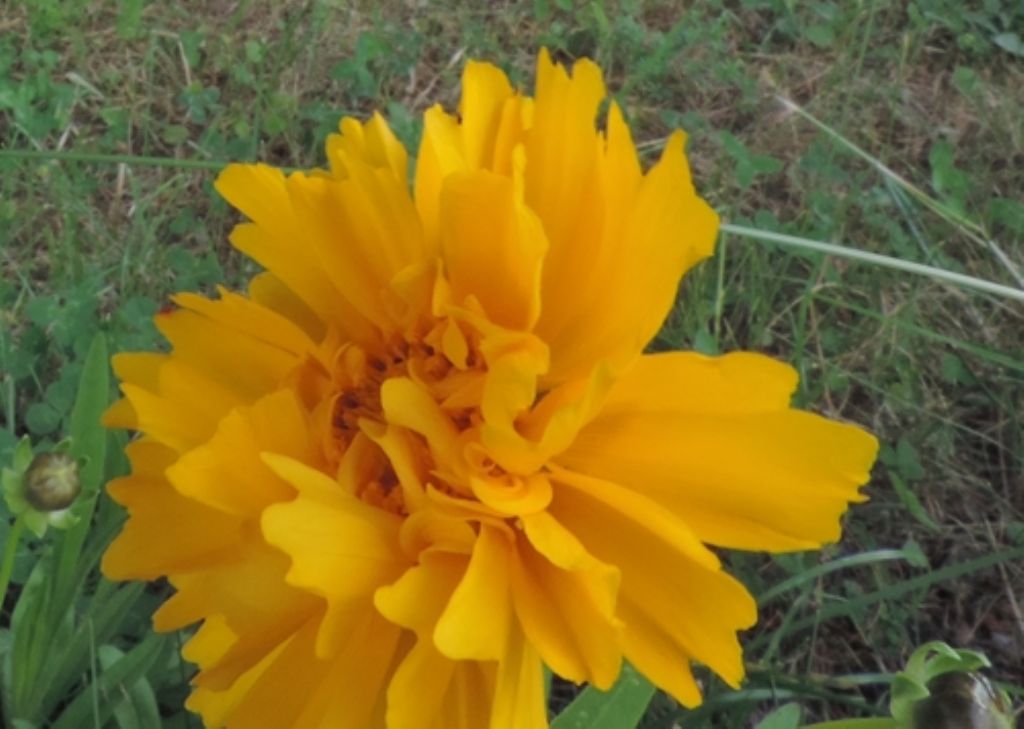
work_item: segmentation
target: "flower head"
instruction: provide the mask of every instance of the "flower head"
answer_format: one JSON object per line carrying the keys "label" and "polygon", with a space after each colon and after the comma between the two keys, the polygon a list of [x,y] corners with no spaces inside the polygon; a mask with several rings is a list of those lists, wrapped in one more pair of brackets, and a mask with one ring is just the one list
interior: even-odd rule
{"label": "flower head", "polygon": [[105,573],[119,579],[168,577],[176,591],[154,617],[159,630],[202,623],[184,651],[200,668],[189,703],[211,727],[344,727],[532,729],[547,726],[541,665],[570,680],[610,687],[624,659],[687,706],[701,700],[690,663],[703,662],[733,686],[744,676],[737,631],[755,622],[755,602],[706,545],[763,550],[806,549],[839,538],[839,517],[866,479],[877,445],[864,431],[788,408],[797,374],[784,364],[747,352],[712,358],[690,353],[642,354],[673,304],[681,275],[713,250],[718,218],[693,189],[681,131],[671,135],[659,161],[644,173],[621,110],[611,102],[602,131],[594,125],[606,90],[598,66],[581,59],[569,72],[540,53],[534,98],[520,94],[493,65],[470,62],[464,72],[460,115],[428,110],[410,193],[406,152],[379,115],[364,124],[347,117],[327,143],[328,169],[288,175],[265,165],[232,165],[215,186],[249,221],[234,229],[231,243],[265,267],[243,295],[222,290],[216,301],[185,293],[156,322],[174,350],[115,357],[124,397],[107,415],[108,424],[143,431],[128,449],[134,472],[109,487],[131,517],[104,559]]}
{"label": "flower head", "polygon": [[64,441],[51,451],[34,454],[29,437],[24,437],[14,449],[11,467],[5,467],[0,474],[0,484],[8,509],[13,516],[21,520],[33,534],[41,538],[49,527],[64,529],[75,523],[76,518],[70,509],[81,490],[78,461],[67,452],[70,442]]}

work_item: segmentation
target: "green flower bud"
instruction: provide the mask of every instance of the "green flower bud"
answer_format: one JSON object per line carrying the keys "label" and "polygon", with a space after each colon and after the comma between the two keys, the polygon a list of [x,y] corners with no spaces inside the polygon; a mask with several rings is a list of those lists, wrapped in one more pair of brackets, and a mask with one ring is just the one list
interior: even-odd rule
{"label": "green flower bud", "polygon": [[78,495],[81,489],[78,462],[65,452],[39,453],[34,457],[25,475],[25,498],[32,507],[40,511],[49,512],[58,511],[68,508]]}
{"label": "green flower bud", "polygon": [[930,695],[917,703],[913,710],[913,729],[1010,729],[1009,708],[1000,693],[985,679],[977,674],[961,672],[941,674],[930,680],[927,685]]}

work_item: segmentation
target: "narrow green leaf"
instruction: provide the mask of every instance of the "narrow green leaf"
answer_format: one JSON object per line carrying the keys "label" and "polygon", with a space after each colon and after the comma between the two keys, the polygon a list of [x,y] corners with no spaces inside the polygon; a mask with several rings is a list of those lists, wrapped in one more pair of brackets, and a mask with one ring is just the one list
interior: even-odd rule
{"label": "narrow green leaf", "polygon": [[[154,692],[148,680],[142,678],[128,688],[126,694],[114,709],[114,720],[120,729],[160,729],[161,725],[159,709]],[[101,667],[105,670],[110,668],[125,655],[123,651],[111,645],[101,645],[97,652]]]}
{"label": "narrow green leaf", "polygon": [[1004,353],[989,349],[973,343],[956,339],[925,327],[918,326],[914,324],[881,312],[859,306],[850,302],[837,299],[822,295],[817,297],[818,301],[849,310],[892,326],[899,330],[909,332],[927,339],[945,344],[960,349],[991,363],[1024,373],[1024,362]]}
{"label": "narrow green leaf", "polygon": [[52,599],[51,610],[61,611],[71,604],[83,576],[79,567],[84,544],[89,532],[97,496],[103,481],[106,458],[107,431],[99,421],[109,402],[110,377],[108,352],[105,336],[101,332],[94,337],[86,357],[75,402],[70,418],[71,453],[82,462],[81,475],[82,492],[72,508],[78,522],[57,537],[55,547],[57,566],[51,590]]}
{"label": "narrow green leaf", "polygon": [[638,725],[656,691],[655,687],[629,665],[625,663],[619,679],[609,692],[602,692],[592,687],[586,689],[551,723],[551,729],[632,729]]}
{"label": "narrow green leaf", "polygon": [[84,461],[81,471],[83,494],[95,493],[99,488],[103,474],[106,451],[106,430],[99,421],[109,402],[109,390],[110,384],[108,352],[105,336],[101,333],[94,337],[85,360],[77,394],[70,418],[71,453]]}
{"label": "narrow green leaf", "polygon": [[1024,558],[1024,547],[1017,547],[987,554],[971,560],[946,566],[909,579],[899,581],[878,590],[839,602],[825,604],[813,614],[792,623],[783,631],[779,630],[770,635],[761,636],[748,643],[747,652],[752,652],[764,644],[770,639],[780,640],[783,636],[778,634],[791,635],[838,617],[855,616],[860,614],[868,607],[875,604],[895,600],[907,593],[928,588],[936,584],[989,568],[1008,561]]}
{"label": "narrow green leaf", "polygon": [[839,570],[894,560],[909,560],[904,550],[881,549],[862,553],[840,558],[827,563],[818,565],[792,576],[773,586],[757,597],[758,604],[763,605],[778,597],[788,591],[817,578]]}
{"label": "narrow green leaf", "polygon": [[21,589],[11,617],[10,628],[13,639],[10,651],[5,655],[2,665],[4,693],[3,709],[5,718],[9,720],[26,719],[30,717],[29,698],[40,663],[45,657],[45,653],[39,649],[42,643],[48,639],[45,603],[49,563],[45,560],[38,561]]}
{"label": "narrow green leaf", "polygon": [[113,638],[145,590],[145,583],[135,582],[116,588],[110,583],[102,579],[99,589],[89,602],[88,612],[82,616],[72,636],[60,646],[55,646],[48,662],[41,673],[39,683],[45,690],[43,706],[56,705],[71,689],[77,680],[88,671],[90,656],[90,647],[96,643],[103,643]]}
{"label": "narrow green leaf", "polygon": [[[94,725],[93,717],[97,714],[101,726],[109,719],[118,703],[112,699],[116,692],[123,692],[129,689],[160,659],[169,643],[169,636],[151,633],[131,650],[99,673],[94,682],[84,688],[64,710],[53,724],[51,729],[78,729]],[[94,705],[94,697],[98,695],[98,705]]]}

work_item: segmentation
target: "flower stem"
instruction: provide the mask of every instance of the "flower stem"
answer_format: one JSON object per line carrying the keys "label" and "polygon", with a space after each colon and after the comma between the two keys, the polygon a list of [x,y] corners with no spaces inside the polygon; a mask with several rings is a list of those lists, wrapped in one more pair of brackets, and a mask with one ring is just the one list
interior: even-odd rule
{"label": "flower stem", "polygon": [[13,569],[16,550],[24,525],[23,519],[19,516],[15,520],[9,531],[3,553],[2,563],[0,563],[0,609],[2,609],[6,596],[7,589],[9,584]]}

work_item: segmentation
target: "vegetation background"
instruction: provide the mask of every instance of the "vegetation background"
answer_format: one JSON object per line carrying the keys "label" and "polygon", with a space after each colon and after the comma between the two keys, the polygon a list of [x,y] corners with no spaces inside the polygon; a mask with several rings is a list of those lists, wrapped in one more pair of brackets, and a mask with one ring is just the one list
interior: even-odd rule
{"label": "vegetation background", "polygon": [[[341,116],[384,111],[402,140],[415,149],[423,110],[436,102],[454,108],[465,59],[491,59],[529,90],[536,50],[544,44],[565,60],[587,55],[600,62],[649,159],[672,128],[685,127],[697,186],[728,222],[852,246],[1018,287],[1024,286],[1024,8],[1018,0],[780,0],[451,2],[314,0],[284,3],[255,0],[162,3],[141,1],[0,0],[0,466],[24,433],[44,446],[65,434],[93,334],[104,331],[113,351],[162,346],[150,320],[172,291],[240,286],[253,269],[225,241],[235,219],[212,189],[213,170],[224,160],[260,160],[299,168],[323,163],[322,142]],[[661,696],[649,708],[643,727],[748,727],[777,703],[799,699],[808,718],[884,713],[886,682],[916,646],[931,638],[987,652],[996,678],[1021,701],[1024,673],[1024,303],[870,265],[737,236],[722,236],[716,256],[687,277],[677,307],[653,346],[718,352],[742,348],[768,352],[800,368],[800,405],[868,426],[884,443],[866,503],[851,510],[842,542],[819,553],[728,557],[763,606],[760,625],[745,637],[750,678],[740,693],[710,683],[708,704],[689,714]],[[31,590],[30,574],[60,543],[52,535],[17,546],[11,590],[0,610],[0,692],[11,726],[199,726],[180,709],[190,669],[177,658],[180,635],[154,646],[147,619],[167,587],[116,589],[98,579],[86,548],[73,598],[53,615],[65,642],[18,648],[18,600]],[[40,680],[59,668],[62,690],[31,700],[11,695],[11,673]],[[121,516],[101,497],[100,520],[86,544],[100,550]],[[572,697],[573,687],[555,685],[553,709]],[[818,126],[777,97],[789,98],[826,126]],[[0,546],[12,521],[0,505]],[[107,473],[123,466],[110,448]],[[85,157],[53,161],[55,152]]]}

